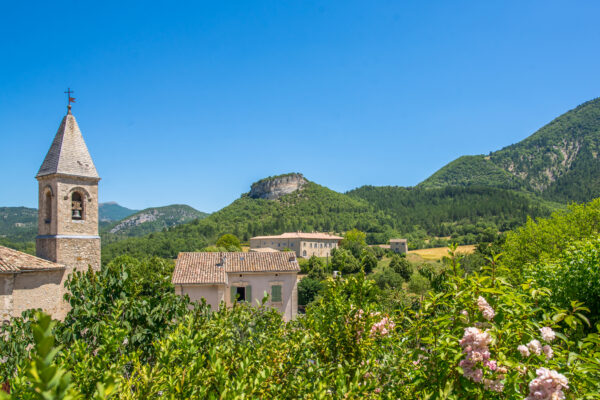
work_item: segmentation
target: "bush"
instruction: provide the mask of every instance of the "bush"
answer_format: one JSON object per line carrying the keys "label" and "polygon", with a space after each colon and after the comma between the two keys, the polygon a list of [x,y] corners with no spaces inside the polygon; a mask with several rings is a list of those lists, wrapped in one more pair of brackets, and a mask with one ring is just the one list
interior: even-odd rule
{"label": "bush", "polygon": [[406,281],[408,282],[413,272],[413,268],[409,261],[405,257],[394,255],[391,260],[389,266]]}
{"label": "bush", "polygon": [[316,297],[323,287],[320,280],[309,277],[302,278],[298,284],[298,303],[301,305],[307,305],[313,301]]}
{"label": "bush", "polygon": [[533,279],[538,286],[550,289],[550,295],[547,299],[547,305],[565,308],[569,308],[574,301],[584,303],[591,311],[589,318],[592,325],[600,322],[600,238],[595,238],[572,243],[561,255],[550,261],[526,266],[524,274],[526,279]]}

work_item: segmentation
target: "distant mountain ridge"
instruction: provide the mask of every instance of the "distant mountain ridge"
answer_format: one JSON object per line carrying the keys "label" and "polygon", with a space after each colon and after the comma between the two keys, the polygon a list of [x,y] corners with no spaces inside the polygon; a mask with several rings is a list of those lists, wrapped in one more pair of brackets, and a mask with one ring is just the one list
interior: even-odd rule
{"label": "distant mountain ridge", "polygon": [[464,186],[477,185],[522,190],[538,194],[546,199],[563,202],[575,201],[584,202],[600,196],[600,114],[600,97],[580,105],[555,119],[524,140],[486,155],[463,156],[449,163],[418,185],[424,188],[439,188],[447,186]]}
{"label": "distant mountain ridge", "polygon": [[117,235],[123,237],[140,236],[174,226],[198,219],[205,218],[208,214],[197,210],[189,206],[180,204],[178,205],[172,205],[161,207],[148,208],[137,212],[119,221],[113,223],[103,228],[103,234]]}
{"label": "distant mountain ridge", "polygon": [[482,240],[493,240],[499,230],[506,230],[522,224],[528,216],[536,217],[548,215],[554,206],[533,196],[506,189],[481,187],[453,187],[434,189],[366,186],[346,193],[339,193],[306,179],[300,174],[294,174],[294,180],[303,184],[285,189],[289,193],[282,194],[279,182],[285,182],[278,177],[272,177],[258,182],[276,182],[260,186],[260,196],[252,197],[248,192],[227,206],[203,219],[199,219],[141,237],[133,237],[110,243],[103,242],[102,256],[104,262],[124,253],[140,256],[151,255],[172,258],[182,251],[196,251],[214,243],[219,236],[229,232],[245,241],[254,236],[295,231],[316,231],[340,233],[355,228],[367,232],[368,243],[384,243],[392,237],[409,237],[409,245],[424,246],[426,237],[452,236],[456,241],[473,243]]}
{"label": "distant mountain ridge", "polygon": [[102,222],[109,222],[118,221],[138,212],[139,210],[130,209],[126,207],[120,205],[116,202],[112,201],[113,202],[105,202],[99,204],[99,220]]}

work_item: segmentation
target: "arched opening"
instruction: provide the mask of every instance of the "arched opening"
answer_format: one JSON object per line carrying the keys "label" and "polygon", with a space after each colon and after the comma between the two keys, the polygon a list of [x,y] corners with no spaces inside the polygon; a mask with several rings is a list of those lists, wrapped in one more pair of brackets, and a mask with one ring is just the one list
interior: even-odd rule
{"label": "arched opening", "polygon": [[44,222],[48,224],[51,222],[52,218],[52,195],[50,190],[46,190],[44,197]]}
{"label": "arched opening", "polygon": [[72,195],[71,199],[72,203],[72,220],[83,220],[84,218],[84,204],[82,196],[79,192],[73,192]]}

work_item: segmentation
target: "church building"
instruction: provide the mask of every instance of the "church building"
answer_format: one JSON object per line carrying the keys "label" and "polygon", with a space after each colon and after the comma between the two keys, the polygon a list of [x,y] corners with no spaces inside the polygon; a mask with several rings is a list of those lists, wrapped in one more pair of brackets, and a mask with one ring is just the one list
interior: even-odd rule
{"label": "church building", "polygon": [[74,271],[85,271],[89,268],[100,270],[100,237],[98,233],[98,183],[100,179],[69,104],[68,113],[63,119],[46,156],[36,176],[38,183],[38,235],[36,239],[36,257],[0,246],[0,319],[19,316],[25,309],[40,308],[56,318],[64,318],[68,310],[68,304],[63,300],[65,280]]}

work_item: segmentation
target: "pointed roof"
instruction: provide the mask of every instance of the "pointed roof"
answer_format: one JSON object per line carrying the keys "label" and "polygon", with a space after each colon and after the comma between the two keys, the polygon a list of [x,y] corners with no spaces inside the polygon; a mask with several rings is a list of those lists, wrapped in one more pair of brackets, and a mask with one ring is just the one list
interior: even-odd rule
{"label": "pointed roof", "polygon": [[37,177],[54,174],[61,174],[100,179],[99,177],[82,135],[75,118],[70,111],[63,119],[50,148],[36,176]]}

